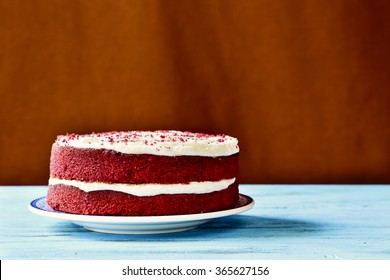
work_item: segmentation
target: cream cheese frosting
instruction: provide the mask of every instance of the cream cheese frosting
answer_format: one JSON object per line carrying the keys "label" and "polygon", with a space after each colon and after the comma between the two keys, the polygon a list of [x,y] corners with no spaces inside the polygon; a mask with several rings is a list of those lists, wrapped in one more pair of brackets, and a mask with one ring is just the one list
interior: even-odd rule
{"label": "cream cheese frosting", "polygon": [[236,138],[222,134],[216,135],[212,135],[200,133],[186,132],[171,130],[162,130],[158,131],[141,131],[115,132],[96,133],[80,135],[73,134],[61,135],[57,137],[56,144],[60,146],[69,146],[79,148],[104,149],[108,149],[127,154],[149,154],[165,156],[180,156],[184,155],[193,156],[207,156],[211,157],[228,156],[239,152],[238,141]]}
{"label": "cream cheese frosting", "polygon": [[54,178],[51,177],[48,184],[52,186],[61,184],[76,187],[86,192],[108,190],[116,191],[138,196],[153,196],[161,194],[198,194],[209,193],[225,189],[235,182],[235,178],[216,181],[195,182],[191,182],[188,184],[139,184],[141,185],[133,184],[112,184],[97,182],[85,182],[74,180],[70,180]]}

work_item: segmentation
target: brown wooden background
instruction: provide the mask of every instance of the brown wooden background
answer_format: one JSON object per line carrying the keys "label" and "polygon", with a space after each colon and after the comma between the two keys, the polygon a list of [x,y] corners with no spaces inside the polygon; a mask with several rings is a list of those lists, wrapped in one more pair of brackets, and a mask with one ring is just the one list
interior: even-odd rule
{"label": "brown wooden background", "polygon": [[175,129],[228,134],[239,138],[241,149],[241,182],[246,183],[390,183],[390,2],[358,0],[300,1],[263,0],[253,1],[182,1],[118,0],[112,1],[0,0],[0,126],[0,184],[47,184],[50,147],[57,134],[70,132],[87,133],[94,131],[148,129]]}

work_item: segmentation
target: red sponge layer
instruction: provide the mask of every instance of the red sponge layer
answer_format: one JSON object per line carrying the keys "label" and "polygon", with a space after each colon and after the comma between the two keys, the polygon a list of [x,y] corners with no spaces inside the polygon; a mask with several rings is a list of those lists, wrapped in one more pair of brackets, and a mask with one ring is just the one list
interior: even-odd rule
{"label": "red sponge layer", "polygon": [[229,156],[214,157],[192,156],[160,156],[144,154],[123,154],[112,150],[100,149],[83,149],[65,146],[65,147],[54,144],[52,148],[50,166],[50,176],[55,178],[91,182],[120,183],[133,184],[158,183],[165,184],[183,183],[209,181],[218,181],[224,179],[238,178],[239,153]]}
{"label": "red sponge layer", "polygon": [[85,192],[75,187],[63,185],[49,186],[47,198],[47,203],[55,210],[71,213],[91,215],[136,216],[149,216],[172,215],[203,213],[224,210],[232,208],[236,205],[238,198],[238,183],[234,183],[224,190],[203,194],[185,194],[163,195],[140,197],[121,192],[109,191],[110,190],[101,191]]}

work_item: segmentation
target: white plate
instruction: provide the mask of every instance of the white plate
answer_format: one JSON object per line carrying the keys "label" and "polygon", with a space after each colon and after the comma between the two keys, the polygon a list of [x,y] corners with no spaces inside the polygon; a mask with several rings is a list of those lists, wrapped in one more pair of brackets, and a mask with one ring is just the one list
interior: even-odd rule
{"label": "white plate", "polygon": [[248,210],[252,208],[254,204],[254,200],[248,196],[240,194],[239,201],[236,207],[228,210],[214,212],[195,214],[163,216],[99,216],[87,215],[71,214],[53,210],[46,202],[46,197],[37,198],[30,203],[29,210],[34,213],[43,216],[70,221],[73,223],[81,226],[88,230],[105,233],[122,234],[155,234],[177,232],[188,230],[195,228],[202,224],[206,223],[213,219],[237,214]]}

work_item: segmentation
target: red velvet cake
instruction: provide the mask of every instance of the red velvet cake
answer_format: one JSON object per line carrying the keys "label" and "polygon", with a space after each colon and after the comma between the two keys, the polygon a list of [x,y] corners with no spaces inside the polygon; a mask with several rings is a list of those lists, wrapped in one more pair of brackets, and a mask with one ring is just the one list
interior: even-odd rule
{"label": "red velvet cake", "polygon": [[203,213],[229,209],[235,206],[238,200],[238,163],[239,151],[237,139],[226,135],[211,135],[199,133],[172,131],[131,131],[127,132],[117,132],[95,133],[83,135],[70,134],[58,136],[52,147],[50,165],[50,175],[47,202],[53,209],[70,213],[92,215],[136,216],[153,216]]}

